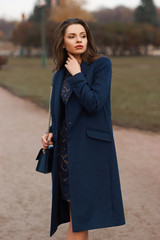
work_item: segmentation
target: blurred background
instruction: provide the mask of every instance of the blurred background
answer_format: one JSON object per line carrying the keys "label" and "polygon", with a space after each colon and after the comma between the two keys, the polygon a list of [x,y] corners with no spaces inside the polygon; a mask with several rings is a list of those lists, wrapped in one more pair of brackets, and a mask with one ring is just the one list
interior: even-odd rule
{"label": "blurred background", "polygon": [[[114,0],[110,1],[100,0],[29,0],[25,1],[19,0],[0,0],[0,128],[0,144],[1,148],[0,155],[0,182],[1,186],[0,203],[0,240],[30,240],[49,239],[52,188],[51,181],[51,175],[44,176],[35,171],[36,163],[35,159],[41,146],[41,137],[47,129],[47,115],[49,96],[53,73],[53,44],[55,39],[54,30],[59,23],[69,17],[78,17],[84,19],[90,27],[96,42],[99,53],[103,53],[111,59],[113,71],[111,89],[111,111],[120,175],[122,193],[126,220],[126,225],[116,228],[103,228],[90,231],[91,240],[160,240],[159,226],[160,220],[159,208],[160,190],[160,166],[159,162],[160,150],[159,146],[160,140],[160,56],[160,0]],[[65,239],[69,223],[60,225],[52,239],[61,240]]]}
{"label": "blurred background", "polygon": [[1,1],[0,14],[0,86],[4,87],[16,94],[22,97],[27,97],[46,109],[48,105],[48,99],[49,87],[51,83],[53,64],[52,58],[54,54],[53,50],[54,34],[54,30],[59,23],[69,17],[76,17],[83,18],[89,25],[97,44],[98,52],[102,53],[111,58],[113,64],[112,97],[112,120],[114,124],[126,127],[132,127],[158,132],[160,129],[159,94],[159,82],[160,70],[159,66],[160,60],[160,0],[136,0],[132,1],[118,0],[109,1],[83,0],[30,0],[26,1],[14,0]]}

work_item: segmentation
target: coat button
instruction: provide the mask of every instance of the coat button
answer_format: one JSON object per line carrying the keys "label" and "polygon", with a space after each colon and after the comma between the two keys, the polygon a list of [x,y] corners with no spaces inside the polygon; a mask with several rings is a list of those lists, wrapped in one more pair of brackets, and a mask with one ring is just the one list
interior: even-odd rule
{"label": "coat button", "polygon": [[71,125],[72,123],[72,121],[68,121],[68,124]]}

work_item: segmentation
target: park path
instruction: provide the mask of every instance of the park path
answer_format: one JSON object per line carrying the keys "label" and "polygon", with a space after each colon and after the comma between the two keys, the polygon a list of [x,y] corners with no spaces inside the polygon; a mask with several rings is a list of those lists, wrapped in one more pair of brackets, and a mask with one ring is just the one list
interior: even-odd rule
{"label": "park path", "polygon": [[[35,171],[36,164],[35,157],[41,145],[40,140],[41,135],[45,132],[47,123],[47,112],[34,104],[26,100],[13,95],[0,87],[0,184],[1,189],[0,198],[0,239],[5,240],[32,240],[51,239],[49,236],[50,224],[51,196],[51,174],[44,175]],[[89,231],[90,240],[160,240],[160,234],[159,228],[160,220],[160,161],[160,135],[155,133],[117,127],[113,126],[116,147],[119,167],[121,184],[124,206],[126,220],[126,224],[122,226],[110,228],[95,229]],[[69,223],[59,225],[57,232],[53,235],[52,239],[59,240],[65,240],[66,233]]]}

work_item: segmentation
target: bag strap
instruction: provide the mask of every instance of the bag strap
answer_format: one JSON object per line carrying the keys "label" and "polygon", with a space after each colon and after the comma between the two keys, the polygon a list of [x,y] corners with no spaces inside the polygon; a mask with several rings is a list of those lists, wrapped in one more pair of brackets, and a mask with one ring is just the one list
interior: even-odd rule
{"label": "bag strap", "polygon": [[[51,116],[51,103],[50,105],[51,99],[52,87],[50,87],[50,92],[49,105],[48,118],[48,126],[46,134],[47,134],[47,142],[48,140],[49,135],[49,131]],[[46,152],[46,149],[42,149],[43,154],[47,153]]]}
{"label": "bag strap", "polygon": [[48,118],[48,126],[46,134],[47,132],[47,141],[49,136],[49,131],[51,119],[51,97],[52,89],[52,85],[50,88],[50,92],[49,105]]}

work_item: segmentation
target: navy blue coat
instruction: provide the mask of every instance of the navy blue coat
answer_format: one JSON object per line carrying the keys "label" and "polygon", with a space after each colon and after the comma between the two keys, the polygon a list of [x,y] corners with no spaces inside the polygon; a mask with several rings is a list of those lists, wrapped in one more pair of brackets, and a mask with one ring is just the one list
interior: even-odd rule
{"label": "navy blue coat", "polygon": [[[91,63],[81,62],[81,72],[70,77],[68,81],[72,89],[72,93],[65,108],[66,123],[67,129],[67,141],[69,168],[69,180],[71,211],[73,228],[73,232],[77,232],[92,229],[117,226],[125,224],[124,212],[122,199],[120,182],[118,166],[112,127],[111,116],[111,110],[110,95],[112,71],[112,65],[110,59],[106,57],[101,57]],[[70,221],[69,214],[69,209],[68,202],[60,198],[60,190],[57,167],[58,167],[57,156],[57,141],[59,126],[62,110],[62,100],[60,94],[65,67],[54,73],[52,83],[53,89],[51,99],[51,105],[52,125],[49,132],[53,132],[54,144],[54,161],[52,171],[52,203],[51,220],[50,237],[56,232],[58,225],[65,223]]]}

